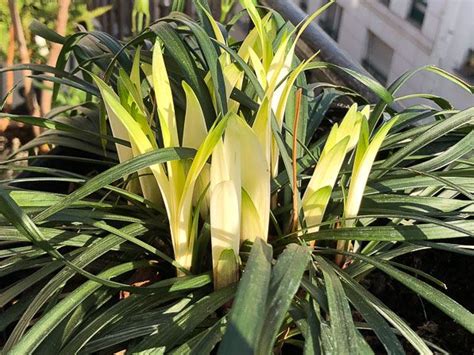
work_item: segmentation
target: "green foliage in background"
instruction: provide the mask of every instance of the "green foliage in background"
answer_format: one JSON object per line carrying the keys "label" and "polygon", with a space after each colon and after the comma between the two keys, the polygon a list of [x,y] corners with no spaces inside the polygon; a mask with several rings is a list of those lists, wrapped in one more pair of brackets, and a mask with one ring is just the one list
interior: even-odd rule
{"label": "green foliage in background", "polygon": [[[32,62],[39,63],[43,63],[48,59],[40,53],[38,46],[35,42],[32,33],[28,30],[32,22],[35,20],[45,25],[52,30],[54,30],[59,6],[58,1],[46,0],[18,0],[16,3],[20,16],[26,39],[29,45]],[[87,10],[87,0],[72,0],[69,11],[69,24],[67,30],[68,35],[75,32],[77,23],[83,23],[89,31],[94,29],[93,19],[110,10],[111,6],[105,6],[97,8],[91,11]],[[9,43],[9,28],[11,24],[11,18],[7,0],[0,0],[0,35],[2,39],[0,42],[0,61],[5,60],[6,53]]]}

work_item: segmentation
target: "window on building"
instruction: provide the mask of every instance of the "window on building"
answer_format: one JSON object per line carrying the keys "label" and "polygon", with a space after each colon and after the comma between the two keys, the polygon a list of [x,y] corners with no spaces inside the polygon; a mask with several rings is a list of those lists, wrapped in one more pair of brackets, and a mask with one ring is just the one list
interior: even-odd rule
{"label": "window on building", "polygon": [[308,8],[308,0],[300,0],[299,3],[299,5],[303,11],[307,12]]}
{"label": "window on building", "polygon": [[362,63],[369,73],[370,73],[381,83],[385,85],[387,82],[390,71],[393,54],[393,49],[371,32],[368,32],[368,36],[367,49],[366,56]]}
{"label": "window on building", "polygon": [[465,60],[463,64],[458,70],[459,74],[461,74],[466,80],[472,84],[473,82],[474,84],[474,49],[469,49]]}
{"label": "window on building", "polygon": [[378,1],[387,7],[391,6],[390,5],[390,0],[380,0]]}
{"label": "window on building", "polygon": [[321,15],[320,26],[324,29],[326,33],[336,41],[337,41],[339,33],[340,23],[341,25],[342,12],[343,10],[341,6],[335,3],[334,3]]}
{"label": "window on building", "polygon": [[412,5],[408,17],[411,22],[418,27],[421,28],[424,20],[425,15],[427,8],[427,0],[412,0]]}

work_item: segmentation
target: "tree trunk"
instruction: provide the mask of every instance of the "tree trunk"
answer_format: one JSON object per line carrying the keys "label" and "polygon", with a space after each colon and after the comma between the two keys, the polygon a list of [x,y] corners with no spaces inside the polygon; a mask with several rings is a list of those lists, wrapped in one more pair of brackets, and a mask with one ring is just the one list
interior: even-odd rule
{"label": "tree trunk", "polygon": [[[68,21],[69,15],[70,0],[59,0],[59,7],[56,24],[56,32],[63,36],[66,34],[66,29]],[[41,100],[41,113],[43,116],[48,113],[51,109],[52,103],[52,96],[53,82],[46,81],[43,83],[46,89],[42,91]],[[55,66],[61,50],[63,44],[57,43],[52,43],[49,57],[47,63],[50,66]],[[48,73],[47,75],[52,75]]]}
{"label": "tree trunk", "polygon": [[[12,25],[10,25],[9,32],[9,42],[6,59],[5,66],[8,67],[12,66],[14,64],[15,50],[15,43],[14,30]],[[6,93],[10,92],[14,86],[14,71],[9,71],[5,73],[6,79]],[[5,103],[5,110],[8,111],[12,109],[13,103],[13,95],[9,95]]]}
{"label": "tree trunk", "polygon": [[[10,24],[9,33],[9,42],[6,59],[5,66],[8,67],[12,66],[14,62],[15,48],[15,42],[13,26]],[[6,92],[10,93],[14,85],[14,71],[7,71],[5,74]],[[6,100],[3,108],[6,113],[12,110],[13,104],[13,95],[9,95]],[[3,118],[0,121],[0,133],[4,132],[8,126],[10,120]]]}
{"label": "tree trunk", "polygon": [[[14,31],[14,36],[18,45],[18,48],[21,64],[28,64],[31,62],[20,17],[15,0],[8,0],[9,9],[12,22],[12,26]],[[29,76],[32,74],[30,70],[24,70],[22,73],[23,77],[24,89],[26,103],[31,115],[36,116],[40,115],[39,105],[38,105],[33,88],[33,80]],[[39,127],[33,125],[33,132],[35,136],[39,135],[40,131]]]}

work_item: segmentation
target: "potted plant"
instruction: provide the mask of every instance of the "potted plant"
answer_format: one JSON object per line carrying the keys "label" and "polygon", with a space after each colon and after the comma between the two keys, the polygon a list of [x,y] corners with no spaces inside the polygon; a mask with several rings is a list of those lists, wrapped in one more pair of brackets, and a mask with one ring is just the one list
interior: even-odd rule
{"label": "potted plant", "polygon": [[[240,43],[229,35],[236,18],[221,26],[213,19],[205,2],[195,0],[198,22],[177,11],[155,22],[125,44],[101,32],[75,34],[67,38],[57,67],[41,67],[54,74],[55,85],[69,85],[89,96],[85,105],[64,108],[53,118],[7,117],[55,129],[44,139],[63,138],[53,144],[67,144],[105,156],[106,162],[116,161],[112,167],[91,176],[78,175],[63,169],[46,170],[58,181],[74,183],[72,193],[60,194],[0,187],[0,231],[2,266],[0,277],[8,281],[0,297],[2,331],[7,335],[3,350],[8,353],[57,352],[62,354],[105,351],[192,353],[267,353],[299,349],[308,353],[372,353],[365,331],[372,332],[387,352],[400,354],[410,348],[429,354],[438,348],[418,335],[407,323],[361,284],[377,268],[447,314],[470,332],[474,331],[474,314],[442,292],[439,281],[420,271],[397,263],[392,259],[432,247],[452,253],[473,254],[458,239],[472,236],[472,130],[474,109],[456,110],[444,99],[422,94],[436,105],[419,105],[396,112],[389,104],[406,99],[395,93],[417,70],[407,73],[386,89],[372,79],[347,71],[379,95],[379,103],[371,106],[361,95],[342,87],[306,82],[305,72],[333,66],[313,58],[301,61],[295,54],[295,44],[306,27],[328,4],[295,28],[276,13],[256,7],[251,0],[244,0],[242,16],[248,16],[254,26]],[[341,99],[353,100],[340,117],[327,117],[330,104]],[[436,67],[424,67],[471,92],[474,88]],[[74,74],[63,71],[67,56],[76,56],[79,64]],[[79,124],[87,119],[94,123],[95,130]]]}

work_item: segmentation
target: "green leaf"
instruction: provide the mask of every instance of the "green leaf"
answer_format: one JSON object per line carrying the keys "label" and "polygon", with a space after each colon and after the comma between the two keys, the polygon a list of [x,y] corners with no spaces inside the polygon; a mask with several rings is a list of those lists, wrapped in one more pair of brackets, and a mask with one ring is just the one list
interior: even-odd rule
{"label": "green leaf", "polygon": [[[170,321],[170,314],[176,313],[176,307],[171,306],[172,310],[159,312],[159,316],[150,312],[151,308],[168,302],[175,299],[180,299],[186,304],[188,300],[185,296],[188,291],[195,289],[200,288],[211,283],[211,277],[207,274],[204,275],[170,278],[151,285],[146,288],[155,290],[155,295],[143,295],[135,294],[116,303],[107,309],[100,313],[80,330],[62,349],[61,355],[65,355],[77,352],[87,345],[92,338],[100,332],[105,330],[112,329],[108,332],[106,331],[105,337],[90,342],[90,347],[94,349],[101,349],[105,347],[120,343],[125,340],[137,338],[144,335],[149,336],[156,331],[156,324],[165,320]],[[151,323],[146,320],[147,313],[152,314],[151,327],[140,327]],[[136,315],[140,315],[137,324],[128,319]],[[107,328],[114,324],[115,328]],[[151,337],[150,341],[153,341],[155,337]]]}
{"label": "green leaf", "polygon": [[86,81],[63,70],[58,69],[47,65],[37,64],[18,64],[13,66],[5,68],[0,68],[0,73],[11,71],[29,70],[33,71],[50,73],[55,75],[57,77],[63,77],[73,82],[86,91],[98,97],[98,89]]}
{"label": "green leaf", "polygon": [[29,28],[32,34],[37,35],[51,42],[62,44],[65,42],[65,38],[49,28],[44,24],[35,19],[34,18],[29,27]]}
{"label": "green leaf", "polygon": [[268,298],[266,306],[266,315],[264,319],[265,326],[262,328],[258,343],[258,353],[266,354],[271,353],[278,334],[286,316],[291,303],[300,286],[301,280],[309,262],[310,258],[310,249],[305,245],[290,244],[279,257],[273,269],[268,292]]}
{"label": "green leaf", "polygon": [[31,287],[40,281],[59,269],[64,264],[60,261],[52,261],[41,268],[35,272],[25,277],[24,277],[12,286],[2,290],[2,292],[0,295],[0,307],[4,307],[7,303],[11,301],[17,296],[23,292],[27,291]]}
{"label": "green leaf", "polygon": [[194,35],[196,40],[200,47],[202,54],[205,59],[208,69],[210,73],[216,97],[216,112],[217,112],[223,115],[227,114],[227,107],[225,83],[221,65],[219,61],[218,53],[214,45],[206,31],[195,23],[182,14],[178,13],[172,13],[169,17],[177,22],[189,27],[189,28]]}
{"label": "green leaf", "polygon": [[351,76],[359,81],[370,89],[386,103],[389,104],[393,102],[393,98],[392,94],[379,83],[375,80],[357,72],[350,69],[341,67],[330,63],[320,62],[315,62],[307,67],[307,70],[327,68],[341,70],[345,72]]}
{"label": "green leaf", "polygon": [[336,354],[354,354],[358,353],[358,345],[356,339],[356,331],[351,312],[347,299],[340,280],[331,266],[321,256],[315,256],[316,267],[320,269],[324,276],[325,288],[328,302],[330,322],[331,331],[334,350]]}
{"label": "green leaf", "polygon": [[209,92],[206,88],[205,82],[200,74],[195,61],[192,57],[190,52],[187,48],[176,29],[174,29],[168,22],[160,21],[149,27],[160,38],[164,45],[166,50],[166,54],[170,56],[174,62],[178,64],[181,68],[183,77],[195,93],[204,112],[208,129],[212,124],[212,120],[215,116],[215,112],[212,103]]}
{"label": "green leaf", "polygon": [[234,285],[214,292],[200,299],[195,303],[185,309],[174,316],[168,327],[161,331],[157,331],[151,334],[129,351],[133,353],[141,352],[145,353],[155,353],[158,351],[167,351],[171,349],[182,341],[198,326],[209,316],[219,308],[231,300],[235,292],[236,286]]}
{"label": "green leaf", "polygon": [[194,354],[210,354],[216,345],[222,338],[226,328],[227,322],[226,316],[219,321],[218,321],[211,327],[198,334],[191,339],[175,349],[169,354],[173,355]]}
{"label": "green leaf", "polygon": [[[23,334],[33,318],[46,302],[70,279],[76,274],[76,270],[71,268],[64,268],[49,281],[38,293],[32,302],[29,304],[27,309],[11,333],[3,349],[4,351],[8,351],[15,344],[20,340]],[[102,238],[91,245],[72,261],[77,267],[85,267],[98,258],[119,245],[125,240],[112,234]],[[132,224],[122,228],[122,231],[134,236],[139,235],[147,231],[147,228],[139,224]]]}
{"label": "green leaf", "polygon": [[472,333],[474,333],[474,314],[458,303],[437,289],[421,281],[417,278],[399,270],[392,266],[388,262],[372,257],[368,257],[360,254],[344,253],[342,254],[354,257],[372,265],[384,272],[410,289],[438,308]]}
{"label": "green leaf", "polygon": [[144,154],[120,164],[98,175],[91,179],[80,188],[64,198],[61,202],[45,210],[36,216],[33,220],[41,221],[47,218],[96,191],[121,178],[139,170],[155,164],[159,164],[173,160],[177,160],[191,158],[194,154],[194,150],[186,148],[165,148],[145,154]]}
{"label": "green leaf", "polygon": [[[368,291],[342,270],[337,267],[336,271],[342,278],[344,288],[349,298],[359,310],[369,323],[378,322],[373,328],[379,338],[389,352],[389,348],[395,353],[399,353],[400,351],[398,339],[394,339],[392,330],[387,328],[386,324],[377,324],[381,321],[373,313],[373,308],[403,335],[414,347],[419,352],[425,354],[431,353],[425,342],[421,339],[415,331],[411,329],[407,323],[394,312],[391,310],[370,292]],[[363,310],[358,308],[364,306]],[[402,353],[404,353],[402,348]]]}
{"label": "green leaf", "polygon": [[48,129],[53,129],[63,131],[65,132],[80,133],[81,135],[89,138],[95,140],[99,138],[103,138],[109,141],[118,143],[125,146],[130,146],[130,143],[124,140],[107,135],[103,135],[89,130],[84,130],[72,125],[58,121],[41,117],[21,115],[17,115],[5,113],[0,113],[0,118],[5,118],[9,119],[13,121],[20,122],[31,125],[42,127]]}
{"label": "green leaf", "polygon": [[259,340],[259,335],[265,323],[262,314],[266,308],[271,274],[272,248],[258,237],[254,243],[248,261],[238,288],[232,309],[229,318],[229,323],[218,352],[220,354],[255,354]]}
{"label": "green leaf", "polygon": [[[436,224],[426,223],[427,224],[411,225],[389,226],[374,226],[321,230],[317,232],[304,235],[305,241],[316,240],[352,240],[367,241],[371,240],[384,241],[410,241],[461,238],[469,236],[468,234],[441,226]],[[463,221],[447,222],[456,227],[460,227],[470,233],[474,233],[474,221]],[[282,241],[286,240],[291,241],[294,237],[293,235],[281,240]]]}
{"label": "green leaf", "polygon": [[474,131],[472,131],[462,138],[459,142],[452,146],[451,146],[440,154],[427,161],[410,167],[411,169],[423,171],[431,171],[439,169],[444,167],[456,161],[474,150]]}
{"label": "green leaf", "polygon": [[[474,122],[474,107],[463,111],[447,119],[442,121],[429,130],[414,139],[383,162],[380,167],[382,169],[387,169],[392,168],[401,162],[405,158],[431,142],[454,130],[466,125],[472,125]],[[384,175],[383,170],[373,174],[373,177],[380,177]]]}
{"label": "green leaf", "polygon": [[[82,300],[102,285],[94,281],[88,281],[78,288],[59,303],[38,321],[21,339],[11,350],[12,353],[30,353],[35,350],[37,346],[41,343],[61,320],[83,301]],[[111,268],[98,275],[99,278],[109,279],[137,268],[145,267],[149,265],[148,261],[142,262],[129,262]]]}

